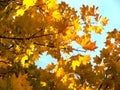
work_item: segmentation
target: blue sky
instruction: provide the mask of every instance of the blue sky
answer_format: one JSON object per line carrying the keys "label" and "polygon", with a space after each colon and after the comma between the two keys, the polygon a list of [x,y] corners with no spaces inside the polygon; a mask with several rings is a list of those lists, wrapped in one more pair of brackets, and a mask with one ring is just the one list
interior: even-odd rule
{"label": "blue sky", "polygon": [[[115,28],[119,30],[120,28],[120,0],[58,0],[59,2],[64,1],[70,5],[68,6],[74,7],[79,13],[80,5],[81,7],[84,3],[84,5],[88,5],[92,6],[94,5],[99,7],[99,14],[103,16],[103,17],[107,17],[109,19],[109,23],[108,24],[105,28],[105,29],[102,33],[101,35],[95,34],[96,33],[92,33],[93,35],[92,39],[94,42],[94,40],[98,43],[96,43],[99,48],[97,49],[93,52],[88,52],[85,54],[91,54],[89,55],[95,56],[97,53],[97,55],[101,54],[98,52],[104,47],[104,43],[106,35],[107,35],[106,32],[111,31]],[[42,54],[44,55],[40,55],[40,60],[36,62],[36,64],[39,68],[39,66],[43,68],[45,68],[48,63],[55,62],[56,64],[56,60],[51,57],[50,55],[46,55],[46,53]],[[80,47],[78,45],[73,45],[78,48]]]}

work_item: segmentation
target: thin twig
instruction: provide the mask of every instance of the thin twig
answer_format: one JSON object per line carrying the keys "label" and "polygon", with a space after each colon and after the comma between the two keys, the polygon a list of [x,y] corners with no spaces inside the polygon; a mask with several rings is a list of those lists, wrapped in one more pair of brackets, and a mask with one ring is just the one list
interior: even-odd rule
{"label": "thin twig", "polygon": [[44,46],[52,48],[57,48],[55,46],[49,45],[41,44],[34,42],[34,44],[42,46]]}
{"label": "thin twig", "polygon": [[[58,48],[53,45],[50,45],[40,44],[35,42],[34,44],[42,46],[44,46],[52,48]],[[73,49],[73,50],[83,52],[87,52],[82,50],[77,49]],[[68,50],[68,48],[59,48],[61,49]]]}

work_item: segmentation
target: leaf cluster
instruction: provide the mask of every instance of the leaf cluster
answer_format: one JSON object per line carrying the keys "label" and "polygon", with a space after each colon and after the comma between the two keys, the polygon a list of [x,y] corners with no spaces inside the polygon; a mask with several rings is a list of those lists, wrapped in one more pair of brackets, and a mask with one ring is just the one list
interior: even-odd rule
{"label": "leaf cluster", "polygon": [[[120,83],[119,84],[120,79],[119,60],[120,59],[119,48],[120,43],[119,39],[120,33],[115,28],[113,32],[108,32],[108,36],[105,41],[106,46],[101,52],[100,56],[96,56],[93,60],[96,65],[94,67],[91,62],[92,60],[91,55],[86,54],[87,51],[92,52],[97,48],[96,41],[92,41],[92,36],[91,32],[95,32],[97,34],[101,34],[108,22],[108,18],[100,16],[98,12],[98,7],[85,5],[81,6],[80,11],[80,15],[78,15],[76,10],[64,2],[58,4],[56,0],[4,0],[0,2],[0,84],[0,89],[3,90],[60,90],[64,89],[65,90],[92,90],[96,89],[100,90],[112,89],[118,90]],[[47,52],[48,55],[50,55],[57,60],[57,64],[49,64],[46,69],[38,68],[34,65],[36,61],[42,57],[39,56],[45,52]],[[74,48],[72,43],[75,42],[82,47],[80,48]],[[79,33],[84,33],[81,35],[77,34]],[[77,55],[73,53],[77,51]],[[63,56],[66,55],[66,57]]]}

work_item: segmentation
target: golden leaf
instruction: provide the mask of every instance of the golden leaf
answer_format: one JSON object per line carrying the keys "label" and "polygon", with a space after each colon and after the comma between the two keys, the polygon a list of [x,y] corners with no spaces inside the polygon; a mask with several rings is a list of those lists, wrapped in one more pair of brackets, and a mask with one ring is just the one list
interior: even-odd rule
{"label": "golden leaf", "polygon": [[71,82],[68,87],[68,88],[73,90],[77,90],[76,86],[75,88],[76,84],[73,82]]}
{"label": "golden leaf", "polygon": [[104,28],[101,26],[96,26],[95,28],[95,32],[100,34],[103,30]]}
{"label": "golden leaf", "polygon": [[76,60],[72,61],[72,66],[73,70],[76,70],[76,67],[79,66],[80,66],[81,62],[79,60]]}
{"label": "golden leaf", "polygon": [[74,87],[74,83],[70,83],[70,86],[69,84],[68,88],[73,89]]}
{"label": "golden leaf", "polygon": [[95,29],[94,28],[93,26],[89,26],[87,27],[86,28],[87,32],[89,32]]}
{"label": "golden leaf", "polygon": [[40,84],[43,86],[47,86],[47,83],[43,81],[40,81]]}
{"label": "golden leaf", "polygon": [[35,44],[31,44],[30,47],[33,52],[35,46],[33,45]]}
{"label": "golden leaf", "polygon": [[28,60],[28,56],[26,55],[24,55],[21,60],[21,64],[24,66],[25,65],[25,61]]}
{"label": "golden leaf", "polygon": [[18,53],[20,50],[20,49],[19,45],[16,45],[15,49]]}
{"label": "golden leaf", "polygon": [[56,0],[47,0],[47,3],[48,9],[54,9],[58,8],[56,2],[58,1]]}
{"label": "golden leaf", "polygon": [[25,11],[24,9],[18,9],[16,13],[16,16],[23,16]]}
{"label": "golden leaf", "polygon": [[74,25],[76,31],[82,30],[81,29],[79,19],[77,19],[73,21],[73,25]]}
{"label": "golden leaf", "polygon": [[79,56],[79,61],[81,61],[83,65],[86,65],[90,60],[91,59],[89,55],[84,55],[86,56]]}
{"label": "golden leaf", "polygon": [[31,49],[27,49],[26,53],[30,56],[31,54],[32,56],[33,52]]}
{"label": "golden leaf", "polygon": [[94,90],[88,86],[83,90]]}
{"label": "golden leaf", "polygon": [[[20,72],[17,78],[15,74],[12,74],[11,78],[9,79],[11,81],[9,82],[11,86],[9,86],[10,87],[12,86],[12,90],[32,90],[33,89],[32,86],[30,85],[30,82],[27,80],[27,78],[28,77],[27,74],[21,74]],[[8,89],[6,89],[6,90],[8,90]],[[8,85],[7,88],[8,88]],[[7,81],[8,82],[8,81]],[[11,82],[11,83],[10,82]],[[5,89],[4,89],[5,90]]]}
{"label": "golden leaf", "polygon": [[59,11],[55,10],[52,14],[52,18],[53,17],[58,20],[62,19],[62,17]]}
{"label": "golden leaf", "polygon": [[58,69],[56,73],[57,78],[58,77],[62,77],[60,76],[64,75],[64,69],[62,67]]}
{"label": "golden leaf", "polygon": [[102,25],[106,26],[108,24],[108,20],[105,16],[104,18],[101,18],[100,21],[102,24]]}
{"label": "golden leaf", "polygon": [[34,6],[36,2],[36,0],[23,0],[23,5],[27,6],[26,7],[27,10],[30,6]]}
{"label": "golden leaf", "polygon": [[64,83],[65,83],[69,80],[66,79],[68,79],[68,75],[64,75],[64,77],[60,80]]}

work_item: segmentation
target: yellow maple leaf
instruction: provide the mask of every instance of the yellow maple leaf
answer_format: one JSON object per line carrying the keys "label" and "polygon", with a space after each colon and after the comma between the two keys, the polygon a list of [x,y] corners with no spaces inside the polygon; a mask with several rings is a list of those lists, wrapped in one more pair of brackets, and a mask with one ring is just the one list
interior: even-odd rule
{"label": "yellow maple leaf", "polygon": [[81,62],[79,60],[76,60],[72,61],[72,66],[73,70],[76,70],[76,67],[79,66],[80,66]]}
{"label": "yellow maple leaf", "polygon": [[84,55],[86,56],[79,56],[79,61],[81,61],[83,65],[86,65],[90,60],[91,59],[89,55]]}
{"label": "yellow maple leaf", "polygon": [[34,6],[36,2],[36,0],[23,0],[23,6],[24,4],[27,10],[30,6]]}
{"label": "yellow maple leaf", "polygon": [[71,82],[68,87],[68,88],[73,90],[77,90],[75,86],[77,85],[73,82]]}
{"label": "yellow maple leaf", "polygon": [[42,86],[46,86],[48,84],[46,82],[42,81],[40,81],[40,83]]}
{"label": "yellow maple leaf", "polygon": [[74,87],[74,83],[70,83],[68,87],[68,88],[73,89]]}
{"label": "yellow maple leaf", "polygon": [[16,16],[20,16],[24,15],[25,10],[23,9],[18,9],[16,13]]}
{"label": "yellow maple leaf", "polygon": [[73,21],[73,25],[74,25],[76,31],[82,30],[81,29],[79,19],[77,19]]}
{"label": "yellow maple leaf", "polygon": [[66,35],[71,36],[72,34],[71,30],[69,29],[66,31]]}
{"label": "yellow maple leaf", "polygon": [[30,56],[31,54],[32,56],[33,52],[31,49],[27,49],[26,53]]}
{"label": "yellow maple leaf", "polygon": [[16,13],[16,16],[23,16],[25,11],[26,11],[26,8],[27,10],[30,6],[34,6],[36,2],[36,0],[23,0],[23,5],[25,5],[25,8],[20,8],[20,10],[18,5],[16,8],[17,9],[18,9]]}
{"label": "yellow maple leaf", "polygon": [[66,79],[68,79],[68,75],[64,75],[64,77],[60,80],[64,83],[65,83],[69,80]]}
{"label": "yellow maple leaf", "polygon": [[26,55],[24,55],[21,60],[21,64],[24,66],[25,65],[25,61],[28,60],[28,56]]}
{"label": "yellow maple leaf", "polygon": [[58,8],[56,2],[58,1],[56,0],[47,0],[47,3],[48,9],[53,9],[54,7],[54,9]]}
{"label": "yellow maple leaf", "polygon": [[91,31],[95,29],[94,28],[93,26],[89,26],[86,28],[89,33]]}
{"label": "yellow maple leaf", "polygon": [[62,17],[59,11],[55,10],[52,14],[52,18],[53,17],[58,20],[62,19]]}

